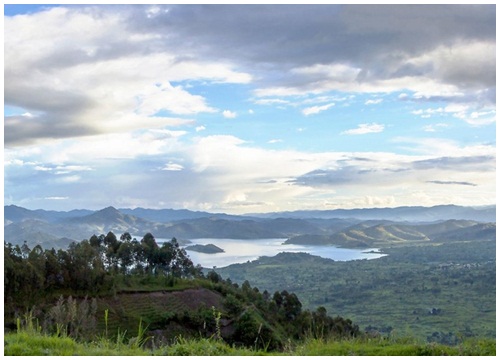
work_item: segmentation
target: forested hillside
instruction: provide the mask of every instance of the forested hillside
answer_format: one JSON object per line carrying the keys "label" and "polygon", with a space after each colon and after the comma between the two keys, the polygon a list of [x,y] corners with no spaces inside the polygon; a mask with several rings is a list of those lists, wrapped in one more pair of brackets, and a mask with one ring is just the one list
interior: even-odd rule
{"label": "forested hillside", "polygon": [[32,249],[26,245],[20,246],[4,245],[5,258],[4,273],[5,323],[8,328],[15,329],[20,315],[28,309],[32,309],[29,316],[35,316],[46,332],[63,332],[77,339],[90,340],[97,333],[127,331],[127,336],[137,336],[137,324],[143,322],[149,334],[155,337],[155,346],[168,343],[179,337],[209,337],[214,335],[230,344],[238,344],[273,350],[284,348],[287,339],[299,340],[309,336],[320,338],[335,336],[352,338],[361,334],[358,327],[349,320],[338,316],[330,317],[322,306],[314,310],[303,309],[302,304],[295,294],[285,290],[270,292],[251,286],[247,280],[240,285],[224,279],[214,271],[203,274],[200,267],[194,265],[175,239],[159,246],[149,232],[139,241],[132,239],[127,232],[118,239],[111,231],[105,236],[93,236],[88,240],[73,244],[66,250],[43,249],[39,245]]}
{"label": "forested hillside", "polygon": [[449,344],[459,344],[464,338],[475,337],[496,338],[496,239],[462,239],[458,241],[443,237],[442,242],[428,242],[421,244],[380,249],[388,256],[370,260],[335,261],[305,254],[295,254],[283,253],[273,257],[264,257],[249,263],[233,265],[216,270],[224,277],[229,277],[237,282],[246,279],[256,286],[271,291],[278,287],[283,287],[297,294],[306,308],[322,306],[331,314],[341,314],[351,319],[364,331],[372,331],[385,334],[405,334],[425,341]]}

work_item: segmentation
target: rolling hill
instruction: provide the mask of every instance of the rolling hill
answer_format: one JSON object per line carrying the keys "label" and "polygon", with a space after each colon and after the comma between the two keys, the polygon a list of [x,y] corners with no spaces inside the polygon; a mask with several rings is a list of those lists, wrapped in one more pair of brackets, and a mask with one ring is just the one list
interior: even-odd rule
{"label": "rolling hill", "polygon": [[313,245],[333,245],[350,248],[364,248],[415,244],[425,242],[469,241],[474,240],[490,240],[495,239],[496,233],[496,227],[495,223],[482,223],[466,220],[449,220],[442,222],[438,222],[431,224],[416,224],[384,223],[372,225],[373,222],[364,222],[350,227],[342,231],[327,235],[315,235],[305,234],[289,238],[285,243],[290,244]]}
{"label": "rolling hill", "polygon": [[444,206],[427,208],[419,207],[409,207],[386,209],[368,209],[281,213],[262,215],[258,217],[215,214],[185,210],[119,209],[109,207],[96,211],[84,210],[60,211],[30,210],[14,205],[4,206],[4,227],[5,241],[20,245],[26,241],[30,248],[39,244],[45,247],[65,247],[72,241],[87,239],[94,234],[99,235],[111,231],[118,235],[126,232],[140,236],[151,232],[155,237],[169,239],[175,237],[185,245],[189,239],[205,238],[259,239],[266,238],[287,238],[288,243],[316,245],[332,245],[361,248],[441,240],[448,238],[472,238],[476,236],[491,236],[496,224],[477,219],[490,219],[495,212],[495,207],[477,209],[454,206]]}

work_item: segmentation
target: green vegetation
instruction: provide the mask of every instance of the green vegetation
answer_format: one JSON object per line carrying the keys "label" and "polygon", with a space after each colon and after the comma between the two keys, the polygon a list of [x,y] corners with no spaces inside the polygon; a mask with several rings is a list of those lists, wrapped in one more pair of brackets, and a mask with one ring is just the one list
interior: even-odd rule
{"label": "green vegetation", "polygon": [[316,311],[304,310],[297,296],[285,290],[275,292],[271,295],[267,291],[261,292],[246,281],[240,286],[222,278],[213,271],[204,275],[199,267],[195,267],[175,239],[159,247],[151,234],[146,234],[140,242],[125,234],[118,240],[112,232],[104,236],[94,236],[64,250],[44,250],[39,246],[34,248],[5,245],[5,326],[13,330],[19,327],[18,315],[31,308],[30,318],[35,317],[40,330],[48,334],[60,334],[81,341],[92,342],[99,333],[131,341],[141,336],[142,327],[136,328],[138,323],[147,327],[148,343],[155,347],[170,343],[180,336],[187,339],[216,337],[230,345],[250,346],[256,349],[277,350],[283,348],[288,341],[299,341],[309,336],[316,338],[352,338],[360,335],[358,327],[349,320],[338,316],[331,318],[321,306]]}
{"label": "green vegetation", "polygon": [[4,244],[4,291],[5,355],[354,355],[491,355],[495,353],[495,285],[496,279],[495,240],[458,241],[452,237],[415,246],[399,246],[381,250],[389,256],[373,260],[338,262],[302,253],[287,253],[221,269],[205,271],[192,263],[175,239],[160,246],[149,232],[139,242],[126,233],[118,239],[112,232],[71,245],[66,251]]}
{"label": "green vegetation", "polygon": [[39,244],[32,249],[25,244],[21,246],[8,243],[4,245],[4,294],[7,313],[14,311],[10,306],[23,306],[29,308],[39,303],[41,298],[57,295],[90,296],[115,293],[120,286],[120,281],[136,277],[142,279],[153,277],[160,278],[171,285],[181,278],[194,278],[201,274],[201,268],[194,265],[175,238],[159,247],[153,235],[148,233],[139,241],[125,233],[119,239],[110,231],[107,235],[93,236],[88,240],[70,244],[67,250],[43,249]]}
{"label": "green vegetation", "polygon": [[224,252],[224,250],[220,248],[213,244],[202,245],[198,244],[196,245],[191,245],[186,247],[186,250],[189,250],[204,253],[211,254]]}
{"label": "green vegetation", "polygon": [[412,356],[420,355],[431,356],[445,355],[458,356],[494,356],[496,352],[496,344],[494,340],[469,340],[457,346],[441,345],[433,343],[418,343],[411,339],[406,339],[362,337],[355,339],[317,339],[310,337],[300,342],[289,342],[281,352],[260,350],[252,347],[231,346],[216,337],[197,339],[186,339],[178,336],[171,344],[158,347],[142,346],[143,342],[138,340],[126,342],[123,337],[118,336],[116,340],[102,336],[91,342],[85,342],[77,341],[63,334],[46,335],[33,325],[33,318],[28,318],[28,322],[14,332],[6,334],[4,338],[4,356],[96,356],[100,355],[113,356],[250,356],[272,355],[287,356],[340,356],[344,355],[373,356],[407,355]]}
{"label": "green vegetation", "polygon": [[466,338],[477,337],[495,338],[496,332],[496,278],[495,241],[459,241],[416,246],[400,246],[380,250],[389,255],[378,259],[338,262],[305,254],[281,253],[274,257],[263,257],[247,264],[236,264],[216,270],[221,276],[230,278],[236,282],[247,280],[257,287],[271,291],[284,288],[297,294],[305,308],[325,307],[330,314],[341,314],[359,325],[361,330],[380,333],[386,335],[407,335],[426,341],[457,345]]}

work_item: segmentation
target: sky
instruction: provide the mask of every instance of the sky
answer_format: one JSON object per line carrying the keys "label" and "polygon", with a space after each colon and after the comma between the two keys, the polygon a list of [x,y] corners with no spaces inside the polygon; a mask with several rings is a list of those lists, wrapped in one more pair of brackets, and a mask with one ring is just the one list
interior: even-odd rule
{"label": "sky", "polygon": [[124,5],[88,5],[4,5],[4,203],[35,209],[61,210],[114,208],[172,208],[236,214],[314,209],[318,210],[454,204],[468,206],[492,205],[496,203],[496,5]]}

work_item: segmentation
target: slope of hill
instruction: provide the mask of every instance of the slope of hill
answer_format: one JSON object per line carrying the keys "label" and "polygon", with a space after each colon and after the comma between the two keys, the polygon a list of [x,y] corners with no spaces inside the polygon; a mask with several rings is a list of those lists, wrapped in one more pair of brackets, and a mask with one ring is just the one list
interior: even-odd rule
{"label": "slope of hill", "polygon": [[105,233],[109,231],[113,231],[117,233],[125,233],[123,232],[136,233],[153,226],[152,222],[133,216],[124,214],[113,207],[108,207],[103,209],[82,217],[75,217],[65,220],[63,224],[76,225],[79,227],[84,228],[87,233],[94,233],[98,234]]}
{"label": "slope of hill", "polygon": [[179,222],[167,227],[158,226],[158,234],[167,238],[178,237],[182,239],[197,238],[222,238],[245,239],[274,238],[282,237],[281,233],[262,223],[251,220],[232,221],[228,220],[213,218],[202,218]]}
{"label": "slope of hill", "polygon": [[80,217],[88,215],[94,212],[90,210],[86,210],[56,211],[52,211],[40,209],[36,210],[31,210],[14,205],[4,206],[4,222],[18,222],[29,219],[36,219],[45,221],[50,222],[57,222],[57,221],[74,217]]}
{"label": "slope of hill", "polygon": [[290,237],[285,243],[290,244],[313,245],[333,245],[350,248],[359,247],[364,248],[414,244],[431,241],[440,242],[449,241],[490,240],[495,238],[496,227],[496,223],[480,223],[473,221],[463,220],[459,221],[455,220],[423,225],[413,225],[393,223],[385,223],[374,225],[372,221],[358,224],[333,234],[324,235],[310,234],[303,234],[298,236]]}
{"label": "slope of hill", "polygon": [[[427,343],[415,338],[384,337],[373,334],[361,334],[354,338],[338,336],[331,338],[318,338],[311,329],[308,337],[302,339],[288,338],[284,347],[276,343],[283,330],[279,326],[272,328],[273,334],[265,331],[273,314],[264,319],[259,314],[262,306],[258,302],[245,304],[240,317],[227,318],[228,304],[234,304],[234,296],[202,287],[180,290],[119,293],[115,296],[98,298],[97,313],[110,309],[105,322],[100,319],[92,329],[95,337],[93,341],[76,340],[66,334],[50,335],[34,324],[36,319],[28,317],[15,332],[6,332],[4,344],[5,356],[96,356],[100,355],[111,356],[167,356],[260,356],[264,355],[285,356],[344,356],[348,355],[369,356],[415,356],[419,355],[436,356],[440,355],[469,356],[494,355],[496,350],[496,339],[480,338],[468,338],[458,344],[446,344]],[[242,333],[242,328],[249,330],[251,342],[234,346],[223,341]],[[147,319],[147,329],[140,333],[137,324],[142,324]],[[258,333],[254,333],[253,325],[259,324]],[[82,304],[74,303],[82,311]],[[347,322],[337,324],[349,327]],[[268,341],[275,335],[274,342]],[[92,324],[88,320],[82,324]]]}
{"label": "slope of hill", "polygon": [[184,209],[154,209],[136,208],[132,209],[126,208],[120,208],[119,211],[124,214],[132,215],[136,217],[146,219],[150,221],[163,223],[176,221],[197,219],[207,217],[216,217],[222,219],[241,219],[241,216],[230,215],[219,213],[215,214],[206,212],[196,211],[192,211]]}

